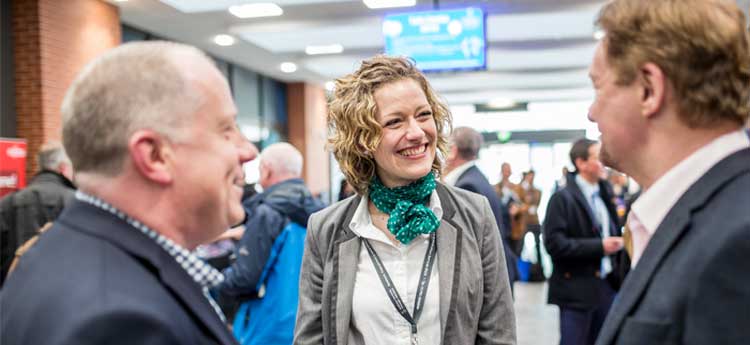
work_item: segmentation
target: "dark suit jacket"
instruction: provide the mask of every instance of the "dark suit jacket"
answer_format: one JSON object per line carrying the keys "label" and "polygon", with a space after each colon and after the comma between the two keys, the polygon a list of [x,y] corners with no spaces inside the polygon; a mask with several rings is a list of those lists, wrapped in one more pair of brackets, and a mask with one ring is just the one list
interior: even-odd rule
{"label": "dark suit jacket", "polygon": [[107,212],[76,200],[65,210],[52,228],[42,235],[36,245],[22,257],[17,269],[10,275],[0,295],[0,321],[3,345],[30,344],[229,344],[236,343],[203,294],[199,286],[172,257],[155,242],[139,231]]}
{"label": "dark suit jacket", "polygon": [[2,268],[0,275],[0,287],[1,287],[17,249],[34,236],[38,234],[39,230],[48,222],[53,221],[60,215],[65,206],[70,204],[74,200],[75,188],[73,183],[60,173],[48,170],[43,170],[37,174],[26,188],[4,197],[0,201],[0,261]]}
{"label": "dark suit jacket", "polygon": [[481,171],[476,166],[472,166],[461,175],[456,182],[455,186],[484,196],[488,199],[497,225],[499,229],[504,248],[510,283],[515,281],[517,276],[517,258],[511,249],[509,244],[510,238],[510,225],[503,221],[503,213],[509,212],[502,204],[493,187]]}
{"label": "dark suit jacket", "polygon": [[[543,227],[545,246],[553,261],[553,273],[549,280],[549,303],[563,307],[588,309],[598,306],[600,299],[599,285],[601,260],[604,255],[600,230],[593,221],[593,215],[587,200],[583,195],[575,180],[575,174],[570,174],[565,188],[552,195],[548,207]],[[621,236],[620,227],[616,223],[618,218],[609,191],[604,181],[599,181],[600,196],[607,208],[611,223],[609,228],[611,236]],[[614,270],[606,277],[612,287],[617,291],[624,273],[622,260],[623,250],[610,256]]]}
{"label": "dark suit jacket", "polygon": [[750,248],[750,149],[745,149],[722,160],[690,187],[669,212],[653,235],[637,265],[625,281],[619,297],[613,306],[597,340],[598,345],[621,344],[748,344],[750,340],[750,270],[747,262]]}

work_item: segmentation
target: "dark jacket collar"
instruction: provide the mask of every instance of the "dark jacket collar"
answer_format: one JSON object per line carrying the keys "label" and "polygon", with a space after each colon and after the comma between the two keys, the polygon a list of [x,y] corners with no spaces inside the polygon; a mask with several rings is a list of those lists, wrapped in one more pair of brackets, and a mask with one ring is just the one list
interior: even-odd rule
{"label": "dark jacket collar", "polygon": [[727,184],[739,176],[750,173],[750,149],[744,149],[733,154],[716,164],[687,190],[670,210],[651,238],[636,268],[632,270],[621,288],[622,292],[617,301],[612,307],[608,317],[601,331],[597,344],[609,344],[613,342],[624,320],[636,307],[659,265],[686,231],[690,231],[691,218],[694,211],[705,206],[714,195]]}
{"label": "dark jacket collar", "polygon": [[254,196],[243,204],[250,215],[261,203],[270,207],[289,218],[292,221],[305,227],[311,214],[323,209],[325,206],[321,201],[313,197],[301,178],[293,178],[278,183],[271,186],[266,190],[261,193]]}
{"label": "dark jacket collar", "polygon": [[138,230],[108,212],[86,203],[76,200],[67,207],[57,221],[73,229],[104,240],[152,266],[158,276],[158,279],[174,293],[174,297],[187,307],[190,312],[207,327],[222,344],[235,344],[234,340],[204,295],[200,287],[176,261],[154,241]]}
{"label": "dark jacket collar", "polygon": [[35,175],[30,184],[41,183],[52,183],[65,186],[72,189],[76,188],[74,184],[67,178],[63,175],[55,171],[49,170],[42,170]]}

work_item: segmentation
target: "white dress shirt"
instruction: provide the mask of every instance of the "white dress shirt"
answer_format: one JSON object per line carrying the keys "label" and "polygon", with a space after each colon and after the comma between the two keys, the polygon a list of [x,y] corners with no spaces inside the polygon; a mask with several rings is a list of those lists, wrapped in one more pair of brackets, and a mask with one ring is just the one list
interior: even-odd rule
{"label": "white dress shirt", "polygon": [[444,180],[445,183],[454,187],[457,181],[464,172],[475,165],[475,161],[469,161],[459,166],[452,170],[447,174],[445,175]]}
{"label": "white dress shirt", "polygon": [[[750,147],[750,140],[744,130],[739,130],[724,135],[714,140],[696,151],[669,170],[654,183],[648,190],[644,190],[640,197],[633,204],[631,210],[645,231],[632,231],[634,248],[633,248],[634,255],[630,265],[635,266],[653,234],[679,199],[696,181],[721,160],[738,151]],[[637,238],[639,236],[647,236],[647,239]]]}
{"label": "white dress shirt", "polygon": [[[362,244],[359,256],[354,285],[351,320],[347,344],[352,345],[409,345],[411,341],[411,326],[396,309],[389,298],[374,267],[366,248]],[[377,253],[401,298],[411,315],[413,311],[420,273],[429,241],[429,235],[420,235],[406,245],[402,244],[394,245],[383,232],[373,225],[368,207],[368,198],[363,196],[349,225],[350,229],[358,236],[368,240]],[[441,258],[437,256],[431,274],[425,302],[420,319],[417,322],[418,344],[440,344],[439,275],[438,262]],[[442,209],[437,193],[433,191],[429,202],[430,208],[438,219],[442,218]]]}
{"label": "white dress shirt", "polygon": [[[600,189],[598,184],[593,184],[587,181],[578,174],[577,173],[575,180],[587,201],[596,219],[592,219],[599,227],[601,231],[601,236],[603,239],[611,236],[610,228],[611,220],[605,204],[600,194]],[[608,255],[604,255],[601,262],[601,266],[600,270],[602,279],[606,277],[612,270],[612,265],[611,260]]]}

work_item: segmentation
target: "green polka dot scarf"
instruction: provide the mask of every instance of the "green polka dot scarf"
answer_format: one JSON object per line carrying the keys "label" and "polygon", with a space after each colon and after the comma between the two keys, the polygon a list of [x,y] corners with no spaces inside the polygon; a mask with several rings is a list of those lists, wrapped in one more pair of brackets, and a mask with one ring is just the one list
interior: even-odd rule
{"label": "green polka dot scarf", "polygon": [[431,209],[426,206],[436,185],[434,175],[432,172],[410,184],[402,187],[390,188],[385,187],[376,175],[371,182],[369,188],[369,198],[379,210],[390,215],[387,225],[390,232],[403,244],[407,244],[420,234],[428,234],[434,232],[438,227],[440,222]]}

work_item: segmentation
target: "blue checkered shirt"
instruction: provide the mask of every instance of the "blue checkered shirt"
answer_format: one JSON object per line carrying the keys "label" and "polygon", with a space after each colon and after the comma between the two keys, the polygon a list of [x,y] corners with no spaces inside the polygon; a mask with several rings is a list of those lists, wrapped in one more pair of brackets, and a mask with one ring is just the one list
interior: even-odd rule
{"label": "blue checkered shirt", "polygon": [[209,293],[209,289],[223,282],[224,278],[223,274],[203,261],[194,254],[171,240],[152,230],[144,224],[133,218],[104,201],[96,197],[87,194],[78,190],[75,195],[77,199],[109,212],[134,227],[153,240],[162,248],[172,256],[196,283],[202,287],[202,292],[216,312],[222,322],[226,322],[226,318],[218,305]]}

